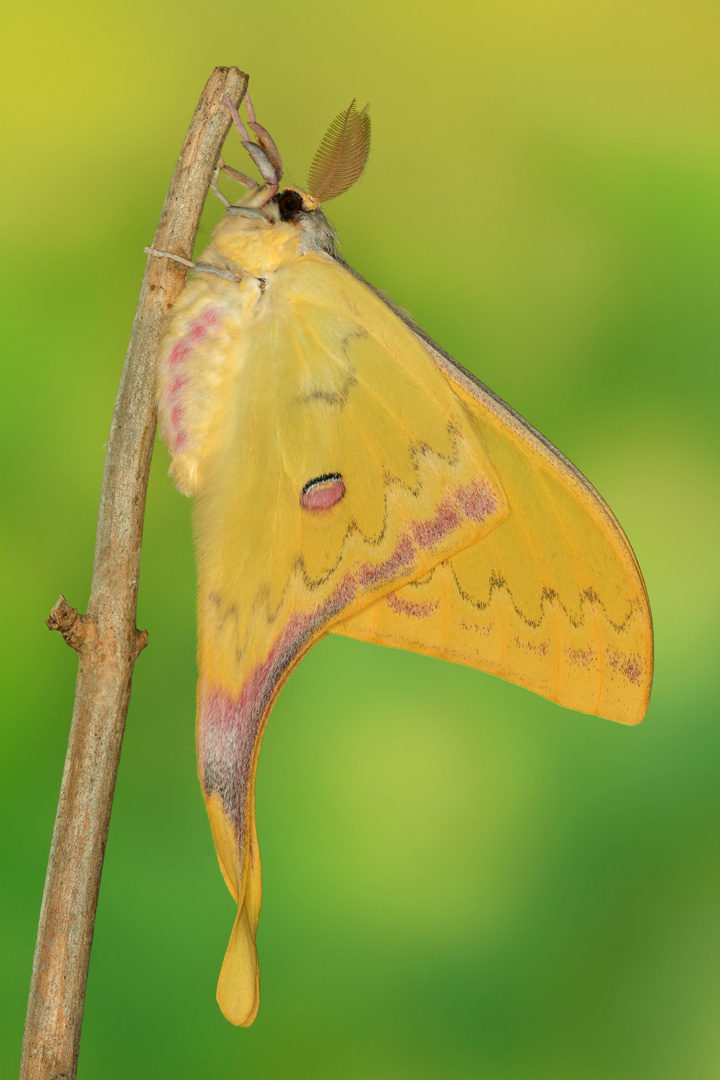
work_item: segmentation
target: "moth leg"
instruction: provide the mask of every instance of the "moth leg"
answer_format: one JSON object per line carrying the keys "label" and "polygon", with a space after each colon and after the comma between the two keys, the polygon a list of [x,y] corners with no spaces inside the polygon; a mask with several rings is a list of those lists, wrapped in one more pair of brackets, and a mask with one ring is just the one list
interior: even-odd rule
{"label": "moth leg", "polygon": [[281,163],[274,142],[254,119],[254,111],[252,111],[252,118],[249,122],[258,139],[258,143],[252,142],[249,134],[239,115],[238,110],[228,96],[223,98],[223,103],[229,110],[244,146],[258,169],[267,187],[266,202],[277,193],[282,175]]}
{"label": "moth leg", "polygon": [[281,155],[273,139],[264,127],[257,122],[254,110],[249,96],[246,92],[245,99],[245,104],[247,109],[249,121],[249,125],[255,134],[259,143],[275,167],[278,183],[282,177],[283,172]]}
{"label": "moth leg", "polygon": [[224,173],[229,177],[247,188],[252,189],[257,186],[255,181],[251,178],[228,165],[224,161],[222,157],[218,157],[218,170]]}
{"label": "moth leg", "polygon": [[172,253],[167,252],[156,249],[149,246],[145,246],[142,251],[151,256],[169,259],[187,267],[191,269],[195,269],[197,264],[193,261]]}
{"label": "moth leg", "polygon": [[244,278],[250,276],[247,271],[239,267],[236,272],[209,264],[210,263],[199,262],[195,264],[194,268],[197,273],[207,273],[234,282],[239,282]]}
{"label": "moth leg", "polygon": [[183,257],[147,246],[142,250],[147,254],[155,257],[166,258],[179,263],[199,273],[208,273],[235,282],[241,281],[243,277],[249,276],[248,272],[237,266],[235,273],[229,269],[215,266],[211,264],[189,260]]}
{"label": "moth leg", "polygon": [[222,157],[219,157],[217,167],[216,165],[211,182],[211,189],[213,193],[226,208],[231,205],[230,201],[219,188],[218,183],[219,175],[221,170],[224,171],[224,163]]}
{"label": "moth leg", "polygon": [[233,122],[240,135],[243,142],[250,142],[250,136],[239,115],[237,108],[227,95],[221,100],[232,116]]}
{"label": "moth leg", "polygon": [[223,172],[232,179],[249,189],[256,189],[258,184],[251,178],[235,169],[225,163],[223,158],[219,155],[217,165],[214,171],[210,186],[213,193],[227,210],[232,205],[230,201],[220,189],[218,183],[220,173]]}

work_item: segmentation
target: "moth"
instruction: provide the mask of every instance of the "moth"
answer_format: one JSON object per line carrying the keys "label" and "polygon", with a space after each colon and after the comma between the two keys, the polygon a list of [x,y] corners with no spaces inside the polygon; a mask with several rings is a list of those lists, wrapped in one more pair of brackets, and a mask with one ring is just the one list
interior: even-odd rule
{"label": "moth", "polygon": [[[320,637],[333,633],[439,657],[501,676],[572,709],[633,725],[641,720],[649,703],[653,658],[651,615],[644,583],[630,544],[611,511],[584,476],[530,424],[452,358],[342,259],[322,205],[355,183],[369,157],[370,117],[353,103],[330,125],[311,167],[307,190],[283,185],[280,153],[246,98],[249,132],[227,98],[241,137],[263,179],[259,183],[219,162],[213,186],[227,208],[173,310],[158,364],[159,420],[177,488],[195,498],[198,580],[198,651],[197,740],[199,773],[222,874],[239,908],[217,986],[221,1010],[233,1024],[251,1025],[259,1005],[259,973],[255,942],[261,899],[261,873],[254,805],[255,778],[262,735],[275,699],[294,666]],[[248,189],[241,201],[232,206],[216,185],[221,169]]]}

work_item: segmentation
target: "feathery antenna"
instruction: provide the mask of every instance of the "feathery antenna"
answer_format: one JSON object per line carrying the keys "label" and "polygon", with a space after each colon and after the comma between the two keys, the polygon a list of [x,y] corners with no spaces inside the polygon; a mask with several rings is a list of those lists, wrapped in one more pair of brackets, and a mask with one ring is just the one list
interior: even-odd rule
{"label": "feathery antenna", "polygon": [[356,102],[354,98],[349,107],[335,118],[324,135],[309,171],[308,192],[319,202],[324,202],[345,192],[360,176],[367,161],[370,145],[370,119],[367,105],[359,112],[356,107]]}

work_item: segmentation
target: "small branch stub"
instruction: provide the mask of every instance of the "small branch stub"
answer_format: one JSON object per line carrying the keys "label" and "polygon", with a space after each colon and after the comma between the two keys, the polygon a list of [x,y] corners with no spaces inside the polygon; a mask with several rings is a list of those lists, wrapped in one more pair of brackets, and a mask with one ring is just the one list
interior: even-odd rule
{"label": "small branch stub", "polygon": [[65,642],[79,653],[83,646],[93,638],[96,630],[95,624],[85,615],[80,613],[68,603],[62,593],[52,609],[46,623],[50,630],[60,632]]}
{"label": "small branch stub", "polygon": [[[79,653],[83,647],[92,643],[96,635],[96,625],[90,617],[79,612],[67,602],[66,598],[61,594],[57,602],[52,609],[49,617],[46,621],[46,626],[52,631],[58,631],[69,646]],[[135,659],[148,644],[148,631],[136,629]]]}
{"label": "small branch stub", "polygon": [[136,630],[136,658],[144,649],[148,643],[148,632],[145,628],[144,630]]}

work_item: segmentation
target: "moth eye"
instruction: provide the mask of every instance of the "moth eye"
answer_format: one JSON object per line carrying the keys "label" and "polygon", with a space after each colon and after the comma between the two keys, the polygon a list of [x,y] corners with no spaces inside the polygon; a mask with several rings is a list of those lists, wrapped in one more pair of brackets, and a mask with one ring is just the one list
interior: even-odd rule
{"label": "moth eye", "polygon": [[337,504],[343,497],[345,493],[345,486],[341,475],[337,473],[321,475],[309,481],[304,485],[301,495],[301,505],[306,509],[311,511],[326,510]]}
{"label": "moth eye", "polygon": [[302,198],[297,192],[287,189],[282,192],[278,198],[278,202],[281,218],[287,220],[303,208],[303,202]]}

